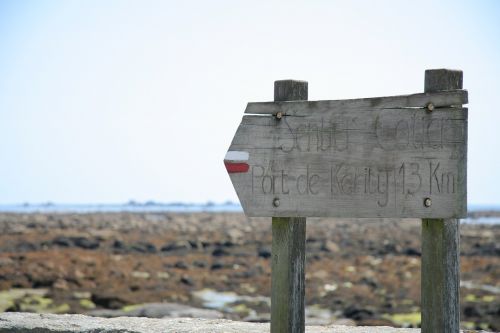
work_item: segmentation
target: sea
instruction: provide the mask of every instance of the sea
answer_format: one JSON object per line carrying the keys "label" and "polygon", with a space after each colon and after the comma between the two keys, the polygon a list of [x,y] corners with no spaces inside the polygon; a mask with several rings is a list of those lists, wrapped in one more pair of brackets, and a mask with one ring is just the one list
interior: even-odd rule
{"label": "sea", "polygon": [[[33,204],[32,203],[14,204],[0,204],[0,213],[74,213],[79,214],[102,212],[100,213],[121,212],[187,212],[243,212],[241,204],[229,201],[222,203],[206,202],[208,203],[184,203],[180,202],[168,203],[161,203],[150,201],[142,203],[131,201],[130,202],[121,204],[62,204],[49,202]],[[480,212],[495,212],[495,214],[487,214],[490,216],[484,216],[476,217],[474,213],[469,217],[461,220],[462,223],[480,224],[500,224],[500,205],[473,205],[468,206],[469,213]]]}

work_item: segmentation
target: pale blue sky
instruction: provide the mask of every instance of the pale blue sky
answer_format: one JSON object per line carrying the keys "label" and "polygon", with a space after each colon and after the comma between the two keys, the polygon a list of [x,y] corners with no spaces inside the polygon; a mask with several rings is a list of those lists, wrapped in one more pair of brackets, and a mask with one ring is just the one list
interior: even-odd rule
{"label": "pale blue sky", "polygon": [[309,99],[336,99],[404,94],[423,91],[424,69],[446,67],[464,70],[464,88],[469,89],[469,147],[468,180],[469,204],[500,204],[500,128],[500,2],[492,1],[209,1],[0,1],[0,203],[37,202],[53,201],[63,203],[124,202],[130,199],[166,201],[220,201],[237,199],[222,161],[248,101],[267,101],[273,99],[273,80],[291,78],[309,81]]}

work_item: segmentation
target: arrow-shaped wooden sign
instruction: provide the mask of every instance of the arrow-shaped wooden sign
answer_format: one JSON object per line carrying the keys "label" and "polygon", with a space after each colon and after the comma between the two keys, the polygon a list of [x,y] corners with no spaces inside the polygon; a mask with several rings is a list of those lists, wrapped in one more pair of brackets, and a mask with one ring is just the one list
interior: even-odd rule
{"label": "arrow-shaped wooden sign", "polygon": [[461,106],[467,103],[467,90],[453,90],[400,96],[346,100],[249,103],[239,126],[224,160],[225,165],[244,210],[247,216],[320,217],[399,217],[422,218],[457,218],[466,216],[467,109]]}

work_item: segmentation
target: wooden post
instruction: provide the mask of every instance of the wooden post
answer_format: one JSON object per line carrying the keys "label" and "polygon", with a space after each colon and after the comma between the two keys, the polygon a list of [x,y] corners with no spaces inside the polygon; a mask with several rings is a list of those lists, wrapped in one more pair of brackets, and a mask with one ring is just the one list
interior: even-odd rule
{"label": "wooden post", "polygon": [[[422,333],[458,333],[460,324],[460,307],[459,296],[460,274],[459,262],[460,258],[459,241],[459,219],[422,219],[422,254],[421,285]],[[425,71],[425,92],[434,92],[443,90],[462,89],[463,76],[462,71],[439,69]]]}
{"label": "wooden post", "polygon": [[[305,253],[306,217],[272,217],[272,269],[271,292],[271,333],[305,333]],[[304,81],[284,80],[274,82],[274,101],[308,100],[308,83]]]}

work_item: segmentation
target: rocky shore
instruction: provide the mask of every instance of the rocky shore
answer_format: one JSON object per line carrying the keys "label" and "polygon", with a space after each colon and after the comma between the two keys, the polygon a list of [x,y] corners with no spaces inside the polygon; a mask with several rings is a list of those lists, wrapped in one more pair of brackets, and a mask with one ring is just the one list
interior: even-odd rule
{"label": "rocky shore", "polygon": [[[0,333],[22,333],[33,332],[56,333],[181,333],[265,333],[270,331],[269,324],[241,322],[226,320],[216,320],[193,318],[164,319],[130,318],[123,317],[110,319],[106,319],[76,315],[33,314],[19,313],[0,314]],[[409,329],[385,327],[355,327],[335,325],[330,326],[306,326],[305,333],[419,333],[419,329]],[[471,330],[463,333],[473,333]]]}
{"label": "rocky shore", "polygon": [[[0,214],[0,312],[78,313],[104,317],[127,316],[143,316],[155,318],[191,317],[266,322],[269,318],[271,236],[270,219],[249,219],[238,213],[142,213],[44,214]],[[306,280],[307,323],[313,324],[383,325],[417,328],[420,318],[420,220],[380,220],[308,219],[307,231]],[[463,329],[500,330],[500,225],[461,225],[461,318]]]}

